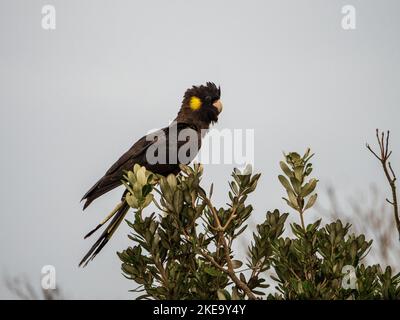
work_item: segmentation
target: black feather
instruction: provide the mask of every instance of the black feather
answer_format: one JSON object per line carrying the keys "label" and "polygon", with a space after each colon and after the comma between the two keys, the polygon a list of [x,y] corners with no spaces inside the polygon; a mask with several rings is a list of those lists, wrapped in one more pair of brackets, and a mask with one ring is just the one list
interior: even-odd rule
{"label": "black feather", "polygon": [[[125,202],[124,202],[111,221],[98,239],[79,263],[79,266],[86,266],[90,261],[94,259],[97,254],[99,253],[109,240],[122,221],[123,221],[126,214],[129,210],[129,205]],[[95,231],[94,229],[89,235]]]}
{"label": "black feather", "polygon": [[[151,164],[146,160],[146,151],[152,144],[156,143],[156,139],[149,139],[149,136],[145,136],[140,139],[111,166],[104,175],[83,197],[81,201],[86,200],[83,207],[84,210],[97,198],[122,184],[123,175],[127,171],[132,170],[135,164],[145,166],[147,170],[159,175],[177,174],[180,172],[179,163],[172,162]],[[211,104],[221,98],[221,89],[211,82],[207,82],[206,85],[194,86],[185,92],[181,108],[174,122],[177,126],[178,131],[189,128],[196,131],[198,140],[196,155],[201,146],[201,130],[209,129],[210,124],[218,121],[218,110]],[[122,205],[115,211],[115,215],[109,214],[113,218],[99,238],[94,244],[79,264],[85,266],[99,253],[109,240],[124,218],[129,209],[128,204],[123,200]],[[188,107],[191,96],[197,96],[204,102],[200,109],[195,111]],[[165,133],[167,137],[166,143],[168,149],[171,145],[169,139],[168,131],[171,127],[167,127],[159,131]],[[89,237],[106,222],[102,222],[86,235],[85,238]],[[173,145],[179,144],[176,153],[185,142],[178,142]],[[196,154],[189,155],[192,161]],[[150,136],[154,137],[154,133]]]}

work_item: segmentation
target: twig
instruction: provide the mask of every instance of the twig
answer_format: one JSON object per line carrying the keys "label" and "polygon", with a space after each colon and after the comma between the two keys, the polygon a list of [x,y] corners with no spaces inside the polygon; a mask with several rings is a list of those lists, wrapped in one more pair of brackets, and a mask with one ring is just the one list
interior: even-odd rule
{"label": "twig", "polygon": [[304,221],[304,216],[303,218],[304,211],[302,210],[299,211],[301,224],[303,230],[306,231],[306,229]]}
{"label": "twig", "polygon": [[236,205],[233,209],[232,207],[231,213],[225,225],[222,228],[224,232],[228,227],[234,218],[235,219],[237,217],[236,212],[236,208],[237,210]]}
{"label": "twig", "polygon": [[[205,196],[204,200],[207,206],[212,213],[214,218],[219,238],[219,242],[222,243],[224,249],[225,257],[227,264],[227,270],[221,266],[209,255],[202,252],[202,255],[210,261],[214,265],[219,269],[229,275],[229,276],[236,285],[239,288],[244,291],[249,298],[254,300],[258,298],[255,295],[247,285],[247,284],[242,281],[236,276],[233,265],[230,255],[230,249],[225,239],[224,232],[228,226],[228,223],[222,227],[221,222],[219,218],[216,210],[209,199]],[[233,217],[231,217],[235,215],[235,210],[232,210],[230,218],[228,219],[229,223],[232,221]]]}
{"label": "twig", "polygon": [[397,229],[399,236],[400,241],[400,225],[399,210],[397,198],[396,185],[396,176],[391,164],[388,160],[392,153],[392,151],[389,151],[389,143],[390,133],[388,130],[385,138],[385,132],[380,133],[378,129],[376,129],[376,136],[378,143],[380,151],[380,156],[371,148],[369,144],[366,144],[367,149],[379,160],[382,166],[385,175],[388,181],[391,188],[392,196],[392,200],[386,199],[387,202],[393,206],[394,216]]}
{"label": "twig", "polygon": [[222,236],[222,243],[224,247],[225,255],[225,257],[227,261],[228,269],[228,273],[230,277],[235,283],[238,287],[244,291],[249,298],[254,300],[257,299],[250,289],[247,285],[247,284],[241,281],[235,274],[232,261],[230,257],[230,250],[226,242],[226,238]]}
{"label": "twig", "polygon": [[205,202],[206,202],[207,206],[212,213],[216,224],[216,227],[214,227],[215,230],[221,232],[219,231],[223,231],[222,226],[217,213],[214,206],[213,206],[211,202],[208,198],[204,198]]}

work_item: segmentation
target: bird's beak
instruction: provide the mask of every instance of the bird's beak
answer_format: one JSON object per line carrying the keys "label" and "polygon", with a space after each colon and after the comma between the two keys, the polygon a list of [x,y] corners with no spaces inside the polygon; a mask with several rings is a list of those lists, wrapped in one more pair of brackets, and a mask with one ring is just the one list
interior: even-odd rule
{"label": "bird's beak", "polygon": [[216,109],[217,108],[219,114],[222,110],[223,108],[223,106],[221,100],[217,100],[217,101],[213,103],[213,105]]}

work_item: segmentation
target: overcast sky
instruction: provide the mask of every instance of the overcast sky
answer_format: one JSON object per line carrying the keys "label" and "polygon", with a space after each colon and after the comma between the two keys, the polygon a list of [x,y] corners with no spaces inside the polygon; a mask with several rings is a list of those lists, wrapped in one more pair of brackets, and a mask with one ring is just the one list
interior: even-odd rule
{"label": "overcast sky", "polygon": [[[378,164],[365,149],[365,141],[374,142],[374,128],[392,129],[393,165],[400,175],[400,87],[400,36],[399,1],[296,1],[237,1],[185,0],[153,1],[0,0],[0,194],[1,206],[0,241],[0,276],[26,276],[36,288],[40,287],[41,268],[45,265],[55,265],[58,285],[69,298],[129,299],[134,296],[127,291],[137,286],[121,276],[119,260],[115,253],[131,244],[127,238],[128,228],[124,225],[97,258],[83,270],[76,266],[95,239],[83,240],[83,235],[99,222],[114,207],[123,189],[107,194],[82,213],[80,198],[117,158],[148,130],[164,126],[175,117],[185,90],[192,85],[212,81],[221,85],[224,110],[216,129],[255,129],[255,169],[263,174],[257,190],[249,200],[255,205],[253,221],[261,221],[267,209],[287,209],[281,199],[283,191],[277,179],[282,151],[303,151],[310,146],[315,153],[314,172],[321,182],[319,191],[323,205],[325,188],[332,183],[344,199],[358,192],[367,192],[370,184],[375,183],[385,195],[388,188]],[[233,165],[213,164],[205,167],[204,185],[215,182],[215,203],[221,206],[226,202],[227,184]],[[351,4],[356,8],[356,30],[344,30],[341,25],[342,5]],[[44,4],[54,5],[56,10],[56,30],[43,30],[41,9]],[[2,283],[0,284],[0,299],[13,297]]]}

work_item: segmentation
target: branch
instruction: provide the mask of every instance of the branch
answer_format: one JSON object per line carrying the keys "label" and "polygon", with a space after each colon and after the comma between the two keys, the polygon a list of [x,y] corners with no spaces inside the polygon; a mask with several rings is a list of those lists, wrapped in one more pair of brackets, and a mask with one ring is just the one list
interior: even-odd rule
{"label": "branch", "polygon": [[212,213],[214,217],[219,238],[219,242],[222,243],[224,249],[225,257],[227,264],[227,269],[224,268],[217,263],[212,257],[207,254],[202,253],[205,258],[206,258],[214,265],[219,269],[227,274],[236,285],[238,288],[242,289],[249,298],[255,300],[257,298],[248,286],[236,276],[233,265],[230,255],[230,249],[226,241],[224,234],[225,229],[227,228],[229,224],[232,220],[236,210],[232,210],[231,215],[228,220],[227,224],[222,227],[221,222],[218,216],[217,212],[209,199],[205,196],[204,200]]}
{"label": "branch", "polygon": [[366,147],[380,162],[387,180],[390,186],[392,194],[392,200],[385,199],[387,202],[393,206],[394,216],[396,224],[397,229],[399,234],[399,240],[400,238],[400,224],[399,209],[397,197],[396,186],[396,176],[391,164],[388,160],[392,153],[389,149],[389,141],[390,133],[388,130],[385,138],[385,132],[380,133],[378,129],[376,129],[376,136],[378,144],[380,151],[380,155],[378,155],[367,143]]}
{"label": "branch", "polygon": [[247,285],[247,284],[241,281],[235,274],[231,258],[230,257],[230,250],[226,242],[226,241],[225,237],[222,237],[222,241],[224,248],[225,253],[225,257],[227,261],[228,269],[228,273],[230,277],[238,287],[244,291],[249,298],[250,299],[255,300],[257,299],[250,289]]}
{"label": "branch", "polygon": [[229,226],[233,219],[235,219],[237,217],[236,212],[237,207],[235,206],[232,210],[230,215],[225,225],[222,228],[224,232]]}

